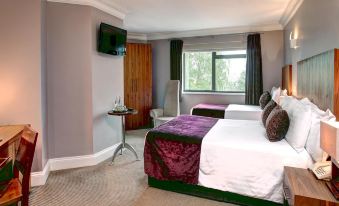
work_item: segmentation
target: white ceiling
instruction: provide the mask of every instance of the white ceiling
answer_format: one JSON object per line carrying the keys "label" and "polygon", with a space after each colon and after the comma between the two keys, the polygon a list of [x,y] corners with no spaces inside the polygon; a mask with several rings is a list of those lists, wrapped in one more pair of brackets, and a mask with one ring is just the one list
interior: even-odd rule
{"label": "white ceiling", "polygon": [[128,31],[142,33],[175,32],[193,30],[224,28],[251,26],[278,25],[281,18],[288,5],[291,0],[100,0],[101,2],[113,7],[126,15],[124,21],[124,26]]}
{"label": "white ceiling", "polygon": [[125,29],[136,37],[148,39],[154,39],[206,35],[260,31],[264,31],[282,29],[288,22],[304,0],[47,0],[51,1],[76,4],[90,5],[123,19]]}

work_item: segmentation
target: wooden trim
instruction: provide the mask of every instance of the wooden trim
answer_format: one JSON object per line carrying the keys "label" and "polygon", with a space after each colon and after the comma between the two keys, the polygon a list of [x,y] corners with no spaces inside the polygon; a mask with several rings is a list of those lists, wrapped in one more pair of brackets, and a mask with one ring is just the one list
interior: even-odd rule
{"label": "wooden trim", "polygon": [[287,65],[282,68],[282,87],[283,91],[285,88],[288,92],[288,95],[292,95],[292,65]]}
{"label": "wooden trim", "polygon": [[334,49],[334,86],[333,109],[334,114],[337,118],[338,120],[339,114],[339,49]]}

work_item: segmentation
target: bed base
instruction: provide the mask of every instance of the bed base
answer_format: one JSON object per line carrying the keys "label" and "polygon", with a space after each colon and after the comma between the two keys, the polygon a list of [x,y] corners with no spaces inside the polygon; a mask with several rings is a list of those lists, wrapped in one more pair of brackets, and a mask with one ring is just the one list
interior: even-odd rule
{"label": "bed base", "polygon": [[148,176],[148,182],[149,186],[160,189],[179,193],[184,194],[205,198],[222,202],[232,203],[234,204],[248,206],[282,206],[286,204],[281,204],[269,201],[245,196],[230,192],[226,192],[197,185],[186,184],[181,182],[175,181],[162,181]]}

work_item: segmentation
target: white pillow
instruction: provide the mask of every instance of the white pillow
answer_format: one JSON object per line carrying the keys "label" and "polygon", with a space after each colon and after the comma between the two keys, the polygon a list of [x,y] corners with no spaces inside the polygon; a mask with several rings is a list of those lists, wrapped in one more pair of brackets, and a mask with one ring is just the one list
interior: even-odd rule
{"label": "white pillow", "polygon": [[279,89],[275,87],[272,87],[271,92],[271,97],[275,91],[275,90]]}
{"label": "white pillow", "polygon": [[305,147],[308,153],[311,155],[312,159],[316,162],[322,161],[323,156],[324,152],[321,148],[320,145],[320,122],[321,120],[326,121],[336,121],[336,119],[329,109],[325,110],[327,111],[325,112],[321,110],[307,98],[305,98],[300,101],[304,104],[311,106],[312,115],[311,120],[311,125],[310,130]]}
{"label": "white pillow", "polygon": [[318,108],[318,106],[314,104],[307,98],[304,98],[299,101],[305,105],[307,105],[311,107],[312,112],[313,112],[319,115],[325,115],[325,112]]}
{"label": "white pillow", "polygon": [[286,89],[282,90],[281,89],[281,94],[279,95],[284,96],[288,96],[287,91]]}
{"label": "white pillow", "polygon": [[296,99],[292,96],[280,96],[279,99],[279,104],[282,108],[283,109],[287,111],[291,106],[291,102],[292,104],[293,99]]}
{"label": "white pillow", "polygon": [[278,88],[274,87],[273,87],[271,91],[272,100],[274,101],[278,104],[279,104],[279,100],[281,92],[281,88],[279,86]]}
{"label": "white pillow", "polygon": [[289,103],[288,107],[285,109],[287,112],[289,116],[290,122],[289,128],[285,138],[288,143],[298,152],[302,152],[304,149],[310,129],[311,123],[311,108],[309,105],[305,105],[298,100],[294,98],[292,98]]}

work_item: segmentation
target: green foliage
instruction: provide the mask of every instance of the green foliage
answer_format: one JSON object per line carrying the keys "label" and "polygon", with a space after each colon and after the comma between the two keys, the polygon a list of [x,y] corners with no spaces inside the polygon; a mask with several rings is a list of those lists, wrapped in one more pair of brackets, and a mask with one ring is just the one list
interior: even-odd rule
{"label": "green foliage", "polygon": [[246,76],[245,63],[246,65],[245,59],[216,59],[216,90],[219,91],[244,91],[245,89],[245,74]]}
{"label": "green foliage", "polygon": [[189,90],[211,90],[212,88],[212,53],[210,52],[191,52],[185,54],[185,88]]}
{"label": "green foliage", "polygon": [[[212,90],[212,52],[186,52],[185,55],[185,90]],[[244,58],[232,58],[230,59],[215,59],[216,72],[215,77],[216,91],[245,91],[246,59]]]}

